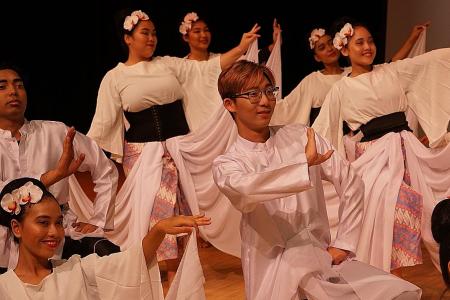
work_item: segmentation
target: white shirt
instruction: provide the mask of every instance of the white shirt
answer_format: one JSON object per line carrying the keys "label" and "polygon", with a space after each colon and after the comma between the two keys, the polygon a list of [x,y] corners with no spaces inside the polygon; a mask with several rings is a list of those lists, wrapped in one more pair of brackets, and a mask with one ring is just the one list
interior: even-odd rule
{"label": "white shirt", "polygon": [[311,73],[303,79],[300,82],[291,93],[281,100],[277,102],[271,121],[271,125],[282,125],[294,123],[299,123],[309,125],[310,120],[309,120],[311,108],[316,108],[321,107],[327,94],[333,85],[348,74],[351,70],[351,68],[345,68],[341,74],[324,75],[321,71],[316,71]]}
{"label": "white shirt", "polygon": [[[64,140],[68,129],[66,125],[61,122],[33,120],[24,124],[19,130],[21,135],[20,143],[12,136],[10,131],[0,129],[0,188],[4,187],[8,182],[19,177],[32,177],[39,180],[42,174],[56,167],[62,153]],[[88,222],[101,228],[111,228],[111,224],[107,225],[107,215],[114,211],[114,201],[117,187],[118,175],[116,167],[104,154],[94,141],[77,131],[73,142],[75,157],[81,153],[85,153],[85,158],[78,170],[81,172],[90,171],[95,187],[96,196],[94,202],[94,213]],[[62,205],[70,200],[74,201],[78,199],[69,199],[69,179],[65,178],[49,187],[49,190]]]}
{"label": "white shirt", "polygon": [[101,148],[112,153],[112,158],[121,163],[123,155],[124,133],[128,126],[124,115],[124,111],[136,112],[141,111],[154,105],[161,105],[170,103],[182,98],[187,122],[191,130],[195,129],[194,122],[204,122],[205,118],[209,118],[214,110],[207,109],[207,114],[201,113],[203,105],[208,106],[210,101],[217,103],[217,98],[211,99],[208,91],[217,92],[217,80],[221,70],[220,65],[220,56],[208,61],[196,61],[167,56],[165,57],[156,57],[149,61],[143,61],[131,66],[127,66],[121,63],[107,73],[103,79],[98,92],[96,112],[89,131],[87,135],[96,141]]}
{"label": "white shirt", "polygon": [[[279,280],[284,279],[283,288],[295,291],[304,277],[319,269],[325,272],[331,268],[331,264],[324,268],[323,261],[328,255],[326,249],[330,244],[330,235],[322,186],[322,179],[333,182],[341,198],[341,222],[336,240],[332,246],[354,253],[358,242],[362,217],[363,197],[363,185],[361,179],[355,175],[348,162],[344,160],[336,153],[327,161],[318,166],[308,167],[304,151],[307,139],[305,126],[297,124],[280,127],[271,127],[271,137],[264,143],[254,143],[239,137],[229,151],[215,160],[213,166],[214,179],[219,188],[243,215],[241,225],[242,247],[242,259],[248,299],[262,299],[273,293],[273,289]],[[324,139],[316,135],[317,151],[323,153],[332,148]],[[300,270],[291,268],[287,259],[292,253],[303,266]],[[296,276],[286,276],[292,273]]]}
{"label": "white shirt", "polygon": [[334,146],[343,154],[342,129],[342,120],[346,121],[352,130],[356,130],[362,125],[377,117],[397,112],[404,112],[409,107],[417,116],[420,124],[429,139],[431,148],[442,145],[448,137],[447,130],[450,118],[450,88],[448,84],[450,80],[450,47],[429,52],[422,55],[397,61],[392,63],[374,66],[373,71],[353,77],[345,77],[334,85],[329,92],[319,115],[313,125],[314,130],[331,141]]}
{"label": "white shirt", "polygon": [[11,269],[4,274],[0,275],[0,289],[1,299],[7,300],[11,299],[56,300],[64,299],[69,300],[118,299],[137,299],[158,300],[163,299],[158,267],[156,260],[148,270],[142,250],[142,245],[138,243],[126,251],[117,253],[108,256],[98,257],[95,253],[82,258],[78,255],[74,255],[67,261],[52,261],[54,270],[37,285],[23,283]]}

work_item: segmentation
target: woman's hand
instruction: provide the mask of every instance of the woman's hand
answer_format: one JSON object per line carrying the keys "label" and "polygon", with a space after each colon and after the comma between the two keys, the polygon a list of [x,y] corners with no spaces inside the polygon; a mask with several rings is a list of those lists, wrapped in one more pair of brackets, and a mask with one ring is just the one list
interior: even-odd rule
{"label": "woman's hand", "polygon": [[260,30],[260,26],[257,24],[255,24],[250,31],[243,34],[239,46],[238,44],[238,48],[241,50],[241,54],[244,54],[248,49],[253,41],[260,37],[260,35],[256,33]]}
{"label": "woman's hand", "polygon": [[171,217],[161,220],[156,224],[151,229],[143,239],[142,244],[144,254],[147,266],[151,263],[156,254],[156,251],[163,240],[166,234],[173,234],[190,233],[199,226],[203,226],[211,224],[211,219],[203,215],[187,216],[179,215],[181,216],[177,216]]}
{"label": "woman's hand", "polygon": [[156,229],[161,232],[165,234],[171,234],[190,233],[193,228],[197,228],[198,226],[202,226],[211,224],[211,219],[203,215],[189,216],[180,215],[161,220],[155,225]]}

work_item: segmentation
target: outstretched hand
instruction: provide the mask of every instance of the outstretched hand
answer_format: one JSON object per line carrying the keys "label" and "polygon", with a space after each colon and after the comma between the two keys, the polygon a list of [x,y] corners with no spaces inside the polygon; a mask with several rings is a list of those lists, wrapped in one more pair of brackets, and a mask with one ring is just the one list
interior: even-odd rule
{"label": "outstretched hand", "polygon": [[243,34],[239,45],[238,47],[241,49],[242,53],[245,53],[248,49],[252,42],[256,39],[260,37],[260,36],[257,32],[259,31],[261,27],[257,24],[255,24],[250,31]]}
{"label": "outstretched hand", "polygon": [[198,228],[198,226],[202,226],[211,224],[211,219],[202,215],[188,216],[180,215],[161,220],[155,225],[159,231],[165,234],[171,234],[190,233],[193,228]]}
{"label": "outstretched hand", "polygon": [[317,153],[316,143],[314,130],[311,128],[307,128],[307,136],[308,140],[306,145],[305,148],[305,154],[307,159],[308,165],[309,166],[318,165],[322,163],[330,158],[334,151],[335,150],[329,150],[324,154]]}
{"label": "outstretched hand", "polygon": [[275,44],[278,37],[282,31],[281,28],[280,24],[278,23],[276,18],[274,18],[273,25],[272,24],[273,28],[273,43]]}
{"label": "outstretched hand", "polygon": [[75,129],[72,127],[68,129],[63,145],[63,150],[60,158],[55,168],[50,170],[41,176],[41,180],[47,188],[48,187],[64,178],[69,176],[73,174],[81,165],[85,158],[85,154],[81,154],[76,158],[75,158],[73,146],[73,141],[76,133]]}
{"label": "outstretched hand", "polygon": [[428,22],[421,23],[414,26],[410,34],[410,39],[417,40],[417,39],[422,31],[423,31],[428,27],[431,25],[431,21],[426,21]]}
{"label": "outstretched hand", "polygon": [[160,220],[156,225],[151,228],[151,229],[143,239],[142,244],[144,254],[147,265],[151,265],[150,264],[155,256],[157,249],[163,240],[166,234],[172,234],[174,235],[184,233],[191,233],[193,229],[197,229],[199,225],[202,226],[211,224],[211,219],[203,215],[187,216],[180,215]]}

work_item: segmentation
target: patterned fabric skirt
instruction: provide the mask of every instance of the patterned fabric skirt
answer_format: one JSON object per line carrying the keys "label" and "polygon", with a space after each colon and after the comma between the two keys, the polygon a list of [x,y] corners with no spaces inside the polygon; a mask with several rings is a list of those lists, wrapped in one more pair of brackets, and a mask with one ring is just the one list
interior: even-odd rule
{"label": "patterned fabric skirt", "polygon": [[[409,172],[405,166],[405,171],[397,199],[394,216],[393,241],[391,259],[391,270],[403,267],[416,265],[422,263],[422,257],[420,241],[421,239],[421,220],[423,205],[422,195],[413,189],[412,190]],[[356,143],[355,156],[357,158],[361,156],[376,140],[366,142]],[[405,163],[405,151],[403,139],[401,143],[403,158]]]}
{"label": "patterned fabric skirt", "polygon": [[[150,229],[160,220],[177,215],[192,215],[190,209],[182,191],[178,176],[178,172],[175,164],[166,147],[163,141],[164,153],[162,158],[163,164],[160,185],[155,197],[152,211],[150,215]],[[183,250],[177,246],[183,244],[182,238],[178,238],[174,235],[166,235],[160,246],[157,250],[157,260],[161,261],[178,258],[179,250]],[[141,153],[145,143],[125,143],[125,152],[123,165],[125,174],[128,174]]]}

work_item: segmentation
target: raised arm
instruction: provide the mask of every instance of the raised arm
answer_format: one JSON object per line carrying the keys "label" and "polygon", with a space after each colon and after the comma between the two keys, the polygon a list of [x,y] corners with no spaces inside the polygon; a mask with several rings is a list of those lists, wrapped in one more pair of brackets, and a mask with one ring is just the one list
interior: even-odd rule
{"label": "raised arm", "polygon": [[260,36],[257,32],[259,31],[260,27],[258,24],[255,24],[252,29],[248,32],[243,34],[242,38],[238,46],[237,46],[225,53],[220,56],[220,64],[222,70],[226,69],[243,55],[244,55],[253,41]]}
{"label": "raised arm", "polygon": [[[275,44],[282,30],[280,24],[278,23],[276,17],[273,22],[273,32],[272,36],[273,40],[271,44],[268,46],[268,50],[271,52],[272,51]],[[282,42],[280,39],[280,43]]]}
{"label": "raised arm", "polygon": [[147,265],[148,266],[150,265],[156,254],[156,251],[159,246],[164,238],[166,234],[172,234],[174,235],[184,233],[189,233],[195,228],[202,226],[211,224],[211,219],[207,217],[201,215],[191,216],[181,216],[177,216],[168,218],[161,220],[156,224],[151,229],[144,238],[142,242],[143,251]]}
{"label": "raised arm", "polygon": [[430,21],[427,22],[415,25],[411,31],[410,35],[409,36],[400,49],[394,54],[392,58],[392,62],[406,58],[409,54],[414,45],[418,39],[420,35],[431,23]]}
{"label": "raised arm", "polygon": [[63,145],[63,151],[57,165],[52,169],[41,175],[40,180],[46,187],[48,187],[65,178],[73,174],[81,165],[85,158],[85,153],[80,153],[76,158],[74,152],[73,143],[76,133],[75,129],[72,127],[68,129]]}

